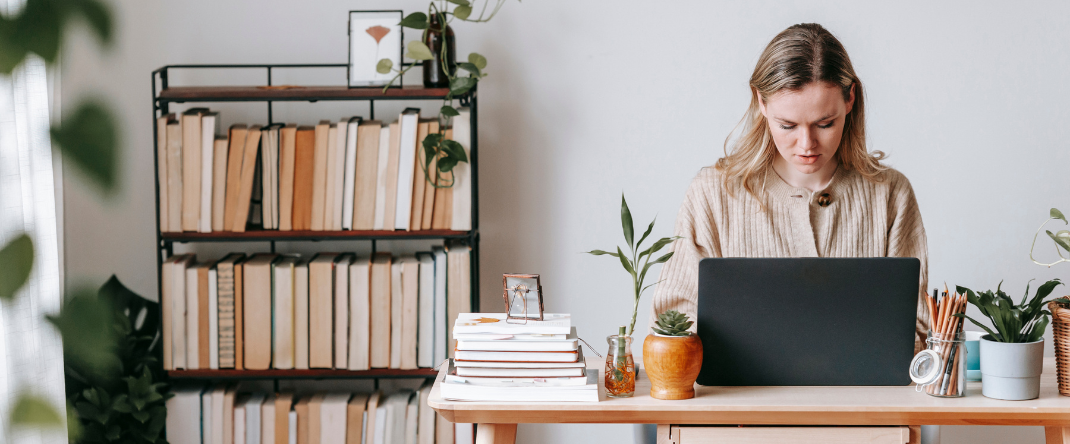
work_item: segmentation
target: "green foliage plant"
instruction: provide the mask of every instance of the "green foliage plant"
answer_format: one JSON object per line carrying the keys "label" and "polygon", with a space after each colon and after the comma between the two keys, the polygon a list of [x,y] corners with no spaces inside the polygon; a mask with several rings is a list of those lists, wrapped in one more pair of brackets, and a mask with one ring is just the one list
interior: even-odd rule
{"label": "green foliage plant", "polygon": [[[1030,259],[1036,264],[1050,267],[1062,262],[1070,262],[1070,234],[1070,230],[1061,230],[1055,233],[1049,230],[1045,230],[1045,233],[1051,238],[1055,245],[1055,249],[1059,259],[1051,263],[1042,263],[1036,260],[1033,256],[1036,240],[1040,232],[1049,221],[1056,220],[1064,221],[1064,225],[1068,223],[1067,219],[1060,210],[1051,207],[1049,217],[1038,229],[1035,235],[1030,251]],[[1067,252],[1069,256],[1063,256],[1063,251]]]}
{"label": "green foliage plant", "polygon": [[[468,161],[463,148],[458,142],[445,139],[444,134],[448,121],[459,114],[452,101],[472,91],[480,80],[489,74],[484,71],[488,61],[481,54],[473,52],[468,55],[466,62],[457,63],[457,67],[467,72],[465,76],[448,66],[447,45],[442,44],[439,58],[443,71],[449,80],[449,90],[440,109],[440,118],[445,120],[438,133],[428,135],[421,143],[425,153],[425,161],[421,166],[427,180],[436,188],[448,188],[454,184],[453,168],[459,163]],[[429,2],[427,12],[415,12],[405,16],[399,26],[421,31],[421,38],[407,43],[405,58],[420,61],[432,60],[434,56],[430,48],[424,43],[431,28],[431,20],[435,16],[440,27],[434,30],[444,32],[447,26],[455,20],[473,23],[487,22],[495,16],[504,4],[506,0],[484,0],[478,16],[473,16],[476,0],[441,0]],[[377,61],[376,69],[379,74],[395,74],[384,88],[384,92],[415,65],[395,67],[389,57]],[[437,167],[432,169],[430,164],[438,159]],[[493,3],[493,8],[487,9]]]}
{"label": "green foliage plant", "polygon": [[688,330],[693,324],[689,319],[687,315],[674,310],[669,310],[658,315],[658,319],[652,329],[656,333],[665,336],[678,336],[685,337],[691,334]]}
{"label": "green foliage plant", "polygon": [[669,252],[651,261],[653,255],[672,242],[680,237],[676,236],[660,238],[644,250],[640,251],[641,246],[653,230],[656,217],[650,224],[638,241],[633,243],[634,233],[632,216],[623,194],[622,194],[621,217],[623,232],[628,248],[627,253],[618,246],[616,252],[599,250],[593,250],[584,253],[595,255],[609,255],[619,259],[624,269],[631,275],[633,291],[633,307],[630,325],[627,331],[628,337],[633,334],[638,308],[639,301],[644,291],[658,283],[643,286],[646,275],[651,266],[665,262],[672,257],[673,252]]}
{"label": "green foliage plant", "polygon": [[965,293],[969,302],[980,310],[982,314],[989,318],[996,330],[994,331],[978,321],[962,313],[957,313],[953,316],[966,318],[985,331],[997,342],[1012,343],[1031,343],[1041,339],[1049,322],[1051,313],[1044,308],[1045,304],[1044,298],[1051,294],[1055,287],[1062,284],[1060,280],[1054,279],[1039,286],[1033,298],[1029,300],[1029,284],[1020,303],[1016,305],[1008,295],[1000,289],[1002,282],[995,292],[991,290],[976,294],[972,289],[960,286],[956,286],[958,293]]}

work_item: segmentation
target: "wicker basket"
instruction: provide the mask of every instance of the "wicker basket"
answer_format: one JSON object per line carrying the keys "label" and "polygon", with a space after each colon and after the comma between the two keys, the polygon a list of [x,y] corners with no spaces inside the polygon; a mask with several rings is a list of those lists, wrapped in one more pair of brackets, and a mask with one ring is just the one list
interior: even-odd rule
{"label": "wicker basket", "polygon": [[1062,307],[1054,302],[1050,302],[1048,307],[1052,314],[1053,320],[1052,326],[1057,368],[1058,385],[1060,394],[1064,396],[1070,396],[1070,309]]}

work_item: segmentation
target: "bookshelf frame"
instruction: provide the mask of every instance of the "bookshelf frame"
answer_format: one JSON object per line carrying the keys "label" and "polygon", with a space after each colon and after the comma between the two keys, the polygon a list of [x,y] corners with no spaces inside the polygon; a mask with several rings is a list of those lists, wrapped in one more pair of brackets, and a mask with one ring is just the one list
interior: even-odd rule
{"label": "bookshelf frame", "polygon": [[[469,161],[472,172],[472,229],[468,231],[436,230],[408,231],[299,231],[253,230],[242,232],[193,232],[163,233],[160,229],[160,185],[156,119],[169,113],[171,104],[215,102],[245,102],[266,104],[268,126],[273,123],[273,102],[359,101],[369,103],[369,120],[375,120],[375,101],[414,101],[443,100],[449,92],[449,88],[425,88],[418,86],[379,87],[319,86],[291,86],[271,88],[273,71],[283,69],[336,69],[348,73],[348,64],[184,64],[163,66],[151,72],[152,88],[152,114],[155,199],[157,283],[158,294],[162,295],[162,268],[164,259],[172,255],[174,243],[233,242],[268,242],[271,254],[275,252],[275,242],[370,241],[374,255],[379,240],[442,240],[445,245],[461,245],[470,248],[471,311],[479,312],[479,275],[480,237],[478,227],[478,121],[477,92],[475,88],[457,99],[471,110],[471,141]],[[348,379],[435,378],[438,372],[433,369],[406,370],[392,369],[375,369],[364,371],[328,369],[293,370],[205,370],[168,370],[168,378],[211,380],[265,380],[296,379]],[[265,70],[266,84],[247,86],[176,86],[168,84],[171,70],[222,70],[226,69]]]}

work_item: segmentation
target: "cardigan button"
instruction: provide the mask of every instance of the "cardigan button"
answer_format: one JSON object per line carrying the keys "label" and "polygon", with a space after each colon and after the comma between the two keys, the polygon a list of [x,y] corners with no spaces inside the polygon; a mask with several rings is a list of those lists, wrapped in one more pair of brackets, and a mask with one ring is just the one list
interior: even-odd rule
{"label": "cardigan button", "polygon": [[831,198],[829,193],[823,193],[818,197],[817,202],[821,207],[826,207],[831,204]]}

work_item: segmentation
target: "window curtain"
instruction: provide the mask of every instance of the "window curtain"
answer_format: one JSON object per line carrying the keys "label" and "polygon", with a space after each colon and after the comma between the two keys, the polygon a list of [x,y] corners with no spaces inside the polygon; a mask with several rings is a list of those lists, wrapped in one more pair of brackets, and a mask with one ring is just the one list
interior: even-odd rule
{"label": "window curtain", "polygon": [[[62,301],[54,174],[49,129],[49,83],[46,65],[41,59],[31,55],[9,76],[0,75],[0,245],[4,245],[22,233],[27,233],[33,241],[35,249],[35,261],[29,281],[12,301],[0,303],[0,433],[0,440],[6,443],[66,443],[66,430],[42,431],[24,428],[12,429],[8,423],[13,405],[19,394],[29,391],[45,399],[62,414],[65,405],[62,345],[58,334],[45,320],[44,315],[57,313]],[[24,0],[0,0],[0,13],[9,15],[19,10]]]}

